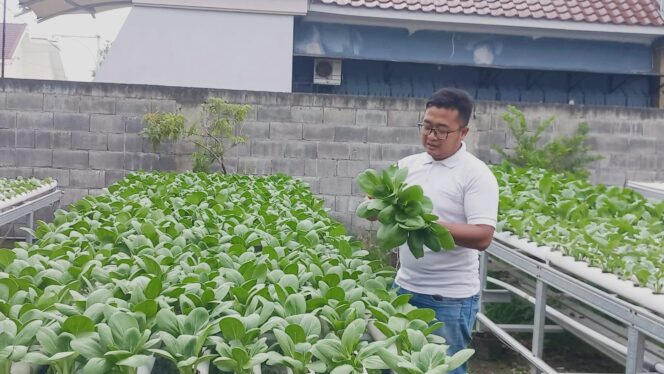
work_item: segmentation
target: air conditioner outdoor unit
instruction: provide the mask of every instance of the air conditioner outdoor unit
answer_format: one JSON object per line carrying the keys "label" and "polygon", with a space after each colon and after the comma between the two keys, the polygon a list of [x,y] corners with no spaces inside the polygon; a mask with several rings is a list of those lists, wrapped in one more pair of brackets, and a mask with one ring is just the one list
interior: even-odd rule
{"label": "air conditioner outdoor unit", "polygon": [[342,61],[335,59],[314,59],[314,70],[313,83],[321,85],[341,85]]}

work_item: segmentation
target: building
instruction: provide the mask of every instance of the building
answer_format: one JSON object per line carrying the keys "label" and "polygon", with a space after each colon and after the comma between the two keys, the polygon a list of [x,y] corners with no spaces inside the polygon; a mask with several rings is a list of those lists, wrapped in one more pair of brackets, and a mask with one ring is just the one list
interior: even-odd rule
{"label": "building", "polygon": [[281,0],[134,0],[132,10],[97,76],[96,81],[287,92],[309,92],[406,97],[425,97],[439,86],[463,87],[480,100],[626,106],[660,106],[660,74],[663,70],[660,38],[664,35],[664,24],[658,0]]}
{"label": "building", "polygon": [[[5,77],[10,78],[42,79],[51,80],[66,80],[66,77],[59,49],[54,43],[46,39],[30,38],[25,24],[6,23],[7,34],[5,42]],[[0,26],[0,40],[2,40],[2,29]]]}

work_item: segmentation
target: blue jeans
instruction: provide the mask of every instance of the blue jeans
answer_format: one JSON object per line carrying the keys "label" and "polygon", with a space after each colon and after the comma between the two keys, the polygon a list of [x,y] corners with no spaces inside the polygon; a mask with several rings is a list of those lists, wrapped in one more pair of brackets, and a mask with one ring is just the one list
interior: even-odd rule
{"label": "blue jeans", "polygon": [[[398,288],[398,294],[411,294],[410,304],[419,308],[426,308],[435,310],[437,320],[444,323],[444,326],[433,333],[442,337],[446,340],[446,345],[449,345],[448,356],[452,356],[455,353],[468,347],[473,327],[479,307],[479,294],[466,298],[452,298],[428,295],[412,292],[402,288]],[[466,374],[467,366],[465,363],[464,365],[450,372],[452,374]],[[394,287],[398,287],[395,283]]]}

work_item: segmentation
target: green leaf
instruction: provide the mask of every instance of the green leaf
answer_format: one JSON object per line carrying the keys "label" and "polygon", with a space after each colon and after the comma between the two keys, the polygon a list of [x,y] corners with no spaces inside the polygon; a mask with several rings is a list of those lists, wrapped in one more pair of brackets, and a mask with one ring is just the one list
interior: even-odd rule
{"label": "green leaf", "polygon": [[171,310],[167,309],[160,309],[156,315],[156,319],[155,319],[157,327],[162,331],[166,332],[174,336],[180,336],[180,327],[176,316]]}
{"label": "green leaf", "polygon": [[155,300],[146,300],[132,307],[132,311],[136,312],[140,312],[144,314],[147,318],[151,318],[155,316],[159,310],[159,306]]}
{"label": "green leaf", "polygon": [[304,295],[300,294],[291,294],[286,298],[286,302],[284,303],[284,307],[288,315],[297,315],[306,313],[306,301]]}
{"label": "green leaf", "polygon": [[278,343],[282,350],[285,355],[292,357],[294,356],[295,348],[295,344],[292,339],[287,333],[283,331],[278,329],[274,329],[273,332]]}
{"label": "green leaf", "polygon": [[231,316],[228,316],[221,319],[219,323],[220,328],[221,332],[225,339],[229,340],[242,340],[246,332],[246,328],[242,322],[236,318]]}
{"label": "green leaf", "polygon": [[351,374],[356,372],[352,365],[344,364],[333,369],[330,373],[331,374]]}
{"label": "green leaf", "polygon": [[446,363],[448,366],[448,370],[451,371],[459,367],[469,360],[470,358],[475,352],[473,349],[464,349],[459,351],[447,360]]}
{"label": "green leaf", "polygon": [[388,225],[382,225],[378,230],[377,235],[377,239],[380,245],[383,249],[387,250],[398,247],[406,242],[408,237],[408,232],[399,227],[397,224],[392,224]]}
{"label": "green leaf", "polygon": [[424,198],[424,194],[421,186],[417,185],[413,185],[406,188],[398,194],[399,202],[403,204],[410,202],[419,202]]}
{"label": "green leaf", "polygon": [[192,335],[196,335],[206,326],[209,321],[209,313],[205,308],[199,307],[190,312],[188,316],[186,317],[184,322],[184,326],[186,333]]}
{"label": "green leaf", "polygon": [[447,250],[454,249],[456,245],[452,236],[450,232],[440,224],[431,224],[431,228],[435,234],[441,244],[442,248]]}
{"label": "green leaf", "polygon": [[12,251],[8,249],[0,248],[0,265],[4,268],[6,268],[9,264],[13,262],[16,257],[16,254]]}
{"label": "green leaf", "polygon": [[62,325],[62,330],[71,334],[75,336],[86,333],[95,332],[95,323],[89,318],[85,316],[81,315],[69,316]]}
{"label": "green leaf", "polygon": [[411,231],[408,236],[408,241],[407,239],[408,246],[411,252],[416,259],[422,258],[424,255],[424,237],[426,234],[421,229],[416,231]]}
{"label": "green leaf", "polygon": [[366,329],[366,321],[362,319],[358,319],[350,323],[343,333],[341,338],[342,344],[348,353],[352,352],[353,347],[358,344],[360,338],[364,333]]}
{"label": "green leaf", "polygon": [[306,341],[307,336],[303,328],[299,325],[292,324],[288,326],[287,326],[285,330],[285,331],[295,344],[302,343]]}

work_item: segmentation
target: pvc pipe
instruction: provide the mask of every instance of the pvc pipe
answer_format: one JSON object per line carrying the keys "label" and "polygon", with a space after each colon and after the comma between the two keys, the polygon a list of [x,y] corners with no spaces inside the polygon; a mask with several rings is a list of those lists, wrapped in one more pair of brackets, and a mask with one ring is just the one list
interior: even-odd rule
{"label": "pvc pipe", "polygon": [[0,211],[7,208],[29,200],[35,197],[53,189],[57,188],[57,181],[53,181],[52,183],[38,187],[38,188],[31,191],[25,192],[6,200],[0,201]]}
{"label": "pvc pipe", "polygon": [[589,266],[586,262],[577,261],[572,257],[566,255],[559,251],[556,251],[546,246],[541,246],[522,238],[520,238],[508,232],[502,232],[494,235],[495,238],[520,250],[525,253],[533,255],[546,263],[554,265],[578,277],[596,284],[607,290],[661,315],[664,315],[664,294],[656,294],[651,289],[639,286],[630,281],[623,280],[614,274],[609,273],[605,273],[599,268]]}

